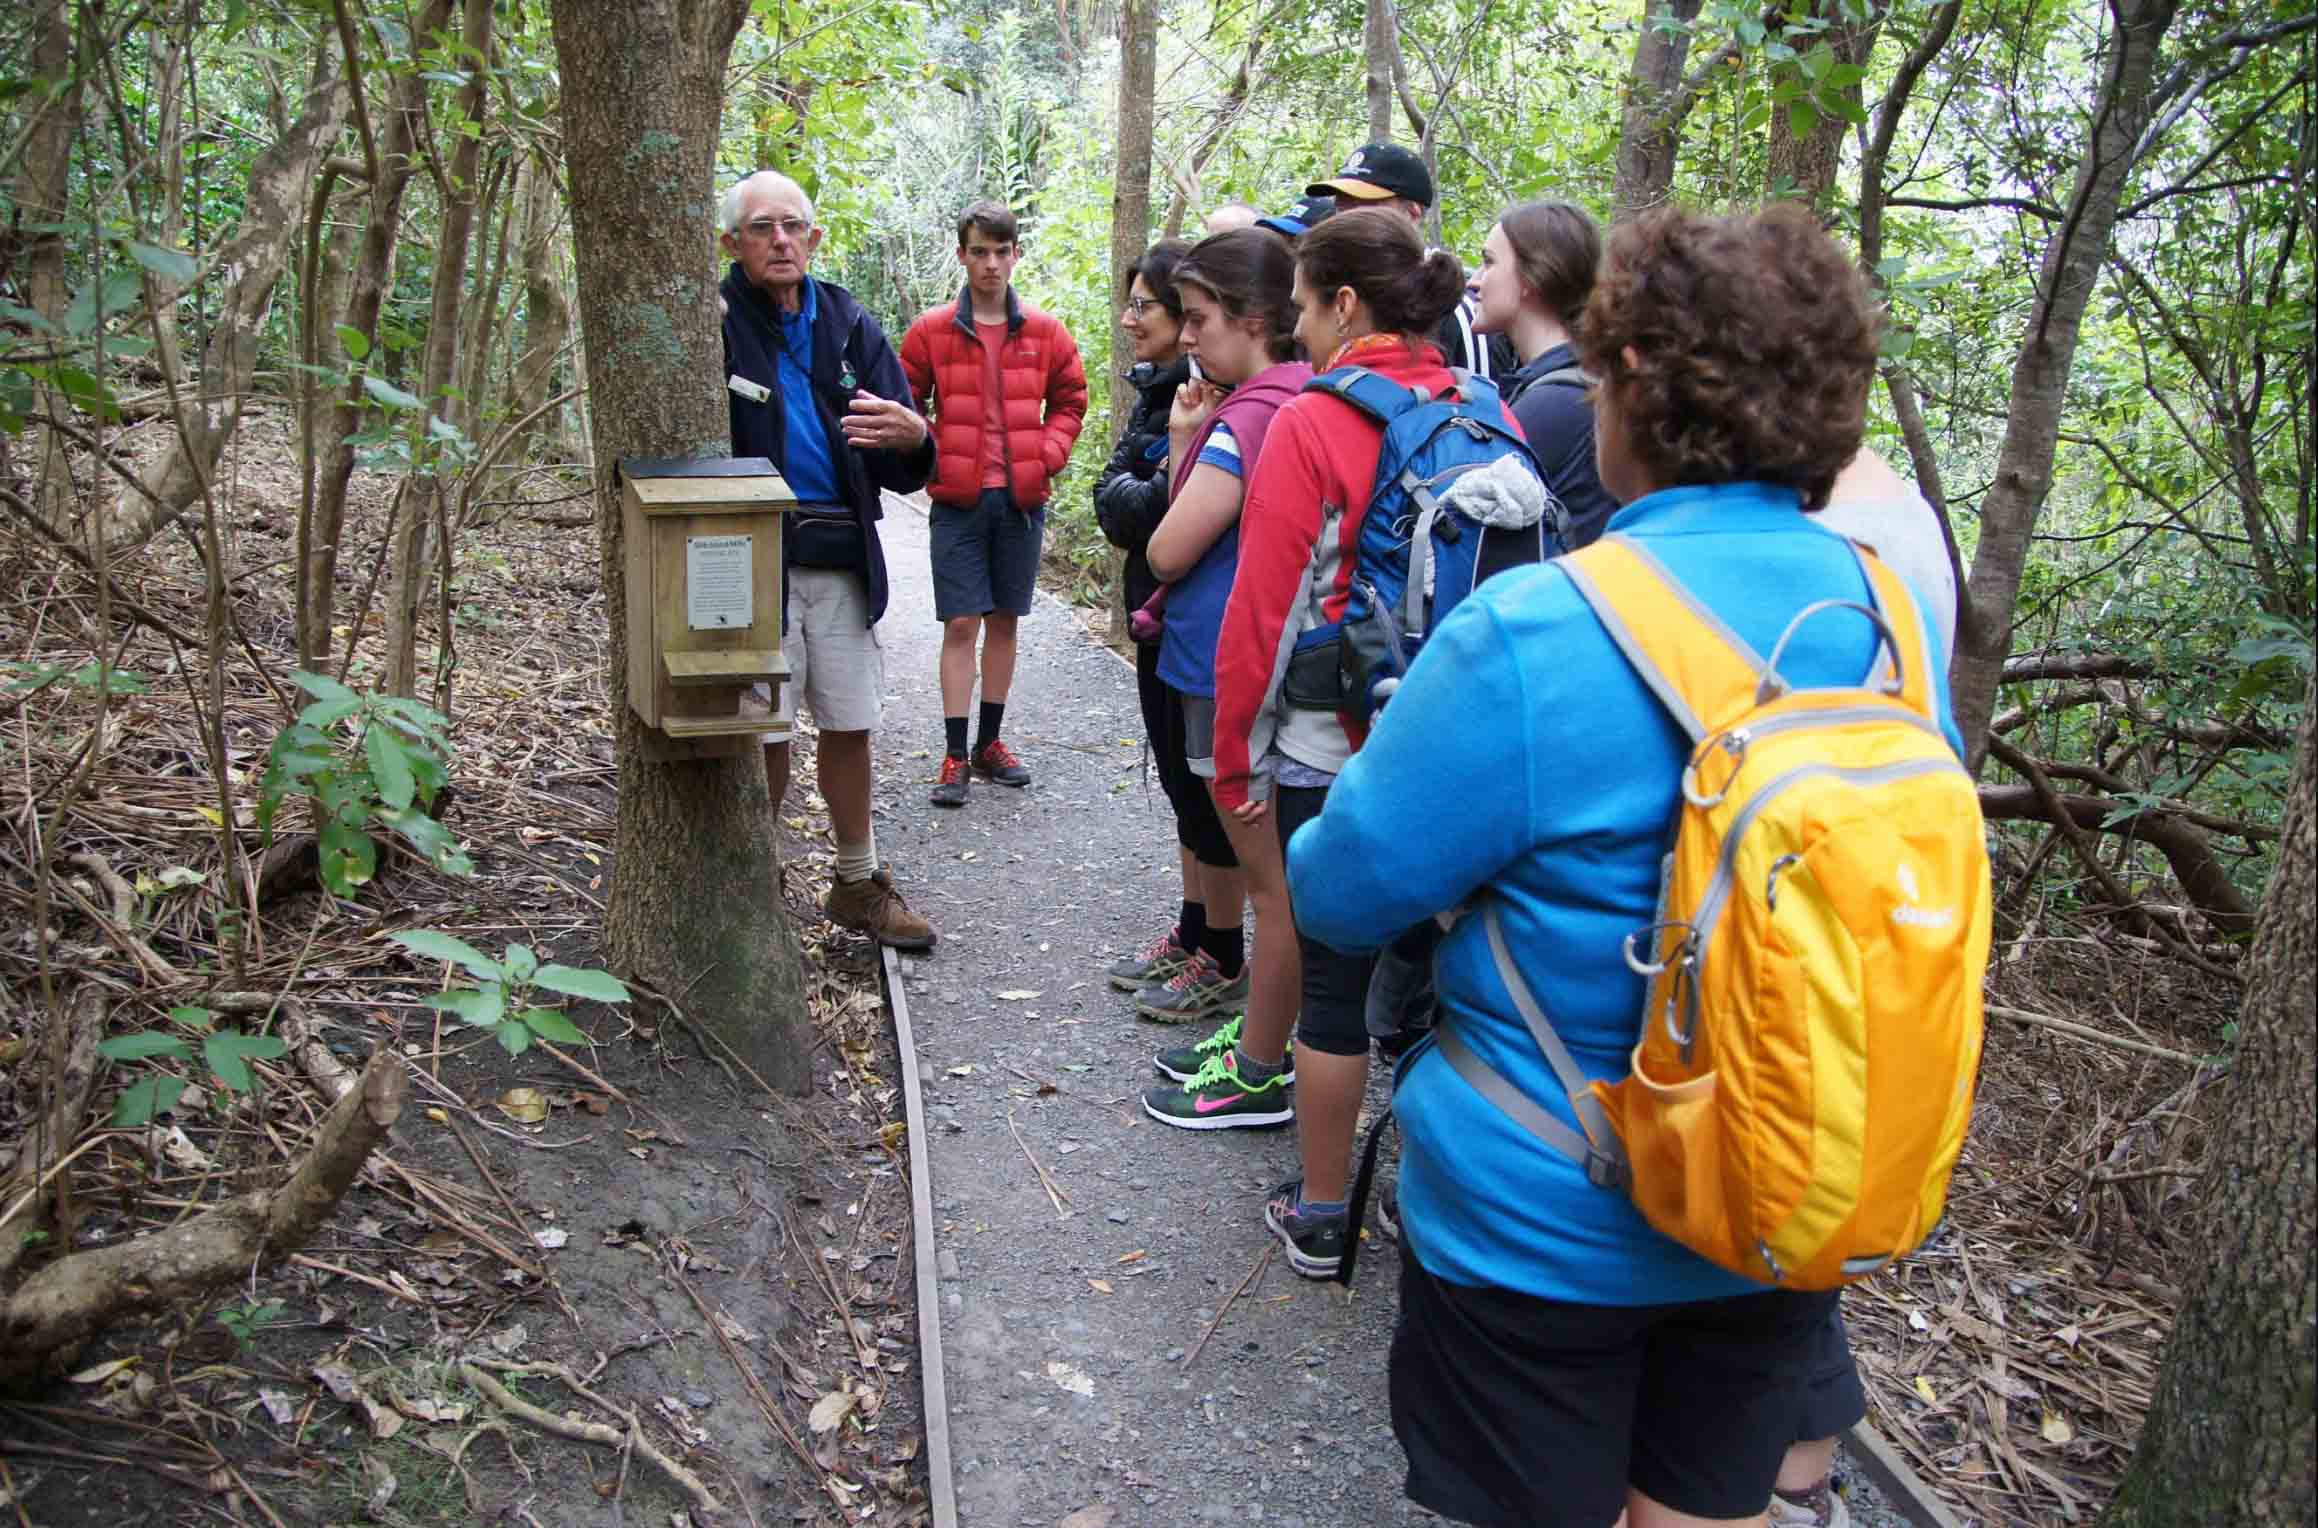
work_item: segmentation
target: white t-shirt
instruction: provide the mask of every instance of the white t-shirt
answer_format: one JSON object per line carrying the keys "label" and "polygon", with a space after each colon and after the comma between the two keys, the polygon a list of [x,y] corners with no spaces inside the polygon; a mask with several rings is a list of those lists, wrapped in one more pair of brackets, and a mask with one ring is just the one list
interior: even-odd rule
{"label": "white t-shirt", "polygon": [[1938,514],[1919,491],[1871,452],[1863,451],[1837,480],[1829,505],[1811,517],[1821,526],[1867,546],[1905,580],[1926,609],[1943,669],[1951,663],[1958,604],[1956,581]]}

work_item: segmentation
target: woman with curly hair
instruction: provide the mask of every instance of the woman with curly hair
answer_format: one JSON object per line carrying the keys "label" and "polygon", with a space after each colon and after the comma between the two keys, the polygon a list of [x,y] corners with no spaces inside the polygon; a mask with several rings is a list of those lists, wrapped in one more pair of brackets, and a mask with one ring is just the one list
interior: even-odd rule
{"label": "woman with curly hair", "polygon": [[[1432,1041],[1410,1052],[1393,1103],[1400,1126],[1401,1311],[1390,1362],[1393,1423],[1408,1457],[1410,1498],[1452,1519],[1487,1524],[1651,1527],[1763,1523],[1784,1452],[1800,1435],[1818,1340],[1836,1296],[1771,1288],[1719,1268],[1649,1226],[1625,1194],[1603,1188],[1467,1083]],[[1434,631],[1362,750],[1347,761],[1321,814],[1290,845],[1290,885],[1302,932],[1344,950],[1372,949],[1421,918],[1488,896],[1518,971],[1589,1078],[1623,1078],[1639,1035],[1645,983],[1622,959],[1621,940],[1651,923],[1690,742],[1602,626],[1575,581],[1602,548],[1492,578]],[[1873,602],[1854,548],[1809,518],[1860,446],[1879,323],[1854,264],[1801,210],[1716,218],[1661,210],[1617,229],[1579,331],[1582,357],[1597,384],[1600,478],[1621,503],[1608,534],[1655,557],[1716,619],[1761,653],[1814,601]],[[1434,967],[1441,1025],[1548,1116],[1578,1128],[1570,1102],[1496,972],[1484,918],[1462,918],[1443,941]],[[1796,629],[1780,669],[1797,686],[1858,683],[1880,651],[1870,623],[1827,616]]]}

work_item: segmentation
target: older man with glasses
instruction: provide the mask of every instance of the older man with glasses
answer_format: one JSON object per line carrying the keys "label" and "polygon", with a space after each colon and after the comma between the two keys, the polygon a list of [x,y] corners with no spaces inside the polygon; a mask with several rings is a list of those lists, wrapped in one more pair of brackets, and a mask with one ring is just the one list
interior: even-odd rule
{"label": "older man with glasses", "polygon": [[[935,447],[892,347],[875,319],[843,288],[808,275],[823,235],[806,192],[789,177],[763,170],[735,184],[723,198],[721,246],[735,261],[720,287],[733,451],[772,460],[800,502],[784,519],[784,644],[795,691],[815,717],[819,787],[829,807],[837,852],[834,881],[823,907],[832,921],[900,949],[928,949],[936,940],[931,924],[909,909],[878,862],[871,818],[872,734],[879,720],[884,688],[883,655],[873,629],[888,603],[887,571],[878,531],[882,489],[906,494],[923,488],[935,462]],[[772,802],[778,807],[790,781],[790,744],[767,741],[765,752]]]}

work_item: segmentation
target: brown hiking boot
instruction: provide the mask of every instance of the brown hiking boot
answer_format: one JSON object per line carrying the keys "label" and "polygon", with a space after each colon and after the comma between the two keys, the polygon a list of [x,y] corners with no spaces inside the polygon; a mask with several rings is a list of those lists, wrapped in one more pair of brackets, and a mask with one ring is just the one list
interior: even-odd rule
{"label": "brown hiking boot", "polygon": [[824,903],[824,913],[836,925],[873,936],[880,944],[902,950],[925,950],[934,947],[937,935],[928,921],[910,910],[901,894],[894,888],[889,871],[881,866],[869,879],[855,882],[834,881]]}

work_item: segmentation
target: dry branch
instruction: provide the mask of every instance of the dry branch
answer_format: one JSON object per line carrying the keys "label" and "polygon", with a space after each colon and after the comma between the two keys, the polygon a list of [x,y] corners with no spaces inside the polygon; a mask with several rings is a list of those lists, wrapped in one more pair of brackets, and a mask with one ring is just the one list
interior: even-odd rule
{"label": "dry branch", "polygon": [[190,1220],[120,1244],[67,1256],[35,1273],[0,1306],[0,1389],[38,1383],[49,1368],[101,1328],[125,1316],[150,1310],[269,1266],[297,1249],[326,1218],[400,1115],[407,1081],[402,1061],[383,1048],[365,1066],[360,1087],[349,1091],[319,1124],[304,1158],[280,1187],[244,1195]]}
{"label": "dry branch", "polygon": [[635,1411],[620,1411],[586,1388],[563,1364],[499,1365],[506,1372],[556,1377],[579,1394],[617,1411],[627,1424],[626,1430],[554,1414],[519,1398],[471,1361],[458,1365],[462,1378],[510,1417],[557,1436],[634,1451],[644,1456],[690,1497],[698,1514],[705,1520],[721,1521],[725,1513],[721,1504],[694,1473],[673,1459],[651,1440]]}
{"label": "dry branch", "polygon": [[97,1044],[102,1037],[107,1009],[101,988],[91,984],[80,987],[71,998],[64,1021],[66,1028],[62,1065],[43,1080],[44,1112],[17,1151],[8,1171],[0,1175],[0,1283],[8,1279],[27,1249],[27,1233],[42,1220],[40,1183],[73,1149],[89,1105],[98,1068]]}

